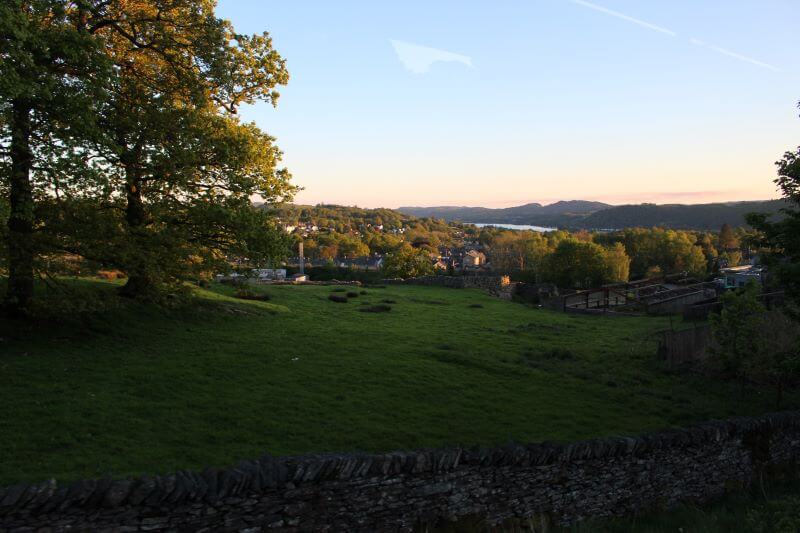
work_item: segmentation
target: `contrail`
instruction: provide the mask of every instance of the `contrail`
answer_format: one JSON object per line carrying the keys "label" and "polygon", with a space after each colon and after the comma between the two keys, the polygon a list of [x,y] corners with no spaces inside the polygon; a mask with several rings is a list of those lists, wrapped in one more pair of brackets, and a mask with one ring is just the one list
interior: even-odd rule
{"label": "contrail", "polygon": [[732,51],[716,46],[710,46],[711,49],[719,53],[739,60],[745,62],[771,70],[777,72],[782,72],[779,68],[772,65],[755,59],[747,56],[742,55]]}
{"label": "contrail", "polygon": [[436,62],[458,62],[472,68],[472,59],[468,56],[454,53],[443,50],[400,41],[394,40],[390,40],[391,43],[401,63],[410,71],[414,73],[419,74],[427,72],[432,64]]}
{"label": "contrail", "polygon": [[[624,14],[584,0],[570,0],[576,4],[597,11],[648,29],[674,37],[678,34],[668,29]],[[778,67],[715,45],[709,44],[702,40],[693,37],[689,39],[690,43],[697,46],[706,46],[717,53],[757,66],[777,72],[782,72]]]}
{"label": "contrail", "polygon": [[660,33],[661,33],[674,37],[678,34],[670,30],[624,14],[584,0],[570,0],[574,3],[620,19]]}

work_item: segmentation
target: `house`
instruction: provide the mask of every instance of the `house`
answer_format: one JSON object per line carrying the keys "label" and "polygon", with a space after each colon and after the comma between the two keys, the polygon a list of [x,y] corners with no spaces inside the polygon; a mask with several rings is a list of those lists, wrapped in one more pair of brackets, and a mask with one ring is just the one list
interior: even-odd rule
{"label": "house", "polygon": [[252,274],[255,279],[259,282],[274,281],[272,280],[283,281],[286,277],[286,269],[253,269]]}
{"label": "house", "polygon": [[763,285],[766,273],[766,269],[758,265],[744,265],[720,269],[721,277],[716,279],[717,284],[725,288],[736,288],[745,286],[749,281],[753,280],[759,285]]}
{"label": "house", "polygon": [[252,269],[249,273],[244,274],[235,272],[228,274],[219,274],[215,276],[216,281],[224,283],[226,282],[249,283],[268,283],[272,281],[283,281],[286,277],[286,269]]}
{"label": "house", "polygon": [[434,263],[434,269],[439,270],[447,270],[448,268],[448,263],[444,260],[440,258]]}
{"label": "house", "polygon": [[486,257],[484,253],[474,249],[466,252],[463,257],[462,264],[464,269],[471,268],[479,268],[486,264]]}

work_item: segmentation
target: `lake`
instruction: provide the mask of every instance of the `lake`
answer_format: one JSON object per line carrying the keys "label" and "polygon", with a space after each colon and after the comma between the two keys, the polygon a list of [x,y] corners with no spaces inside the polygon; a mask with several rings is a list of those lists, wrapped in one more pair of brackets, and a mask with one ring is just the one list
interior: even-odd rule
{"label": "lake", "polygon": [[486,227],[494,227],[515,230],[529,230],[533,231],[542,232],[556,231],[558,228],[545,227],[530,225],[507,224],[499,223],[468,223],[476,226],[481,228]]}

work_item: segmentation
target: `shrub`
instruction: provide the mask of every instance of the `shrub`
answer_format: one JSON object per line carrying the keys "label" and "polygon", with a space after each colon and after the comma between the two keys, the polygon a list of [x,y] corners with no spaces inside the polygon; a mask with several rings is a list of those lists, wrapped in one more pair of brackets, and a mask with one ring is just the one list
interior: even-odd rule
{"label": "shrub", "polygon": [[369,293],[365,290],[361,290],[360,293],[362,295],[366,295]]}
{"label": "shrub", "polygon": [[472,308],[482,308],[485,307],[481,304],[470,304],[469,307]]}
{"label": "shrub", "polygon": [[346,293],[346,296],[349,298],[355,298],[359,296],[359,293],[354,291],[350,291]]}
{"label": "shrub", "polygon": [[271,297],[267,294],[257,293],[248,288],[244,287],[239,287],[234,293],[234,297],[241,299],[247,300],[262,301],[269,301]]}
{"label": "shrub", "polygon": [[329,300],[338,303],[346,303],[348,302],[348,298],[344,296],[340,296],[335,294],[330,294],[328,297]]}
{"label": "shrub", "polygon": [[378,313],[383,312],[387,312],[391,310],[391,308],[389,305],[379,304],[361,308],[359,311],[363,312]]}
{"label": "shrub", "polygon": [[97,276],[101,279],[108,280],[110,281],[119,279],[123,279],[127,276],[123,272],[116,270],[102,270],[97,272]]}
{"label": "shrub", "polygon": [[394,300],[390,299],[385,299],[380,301],[383,303],[386,304],[394,304],[398,303]]}

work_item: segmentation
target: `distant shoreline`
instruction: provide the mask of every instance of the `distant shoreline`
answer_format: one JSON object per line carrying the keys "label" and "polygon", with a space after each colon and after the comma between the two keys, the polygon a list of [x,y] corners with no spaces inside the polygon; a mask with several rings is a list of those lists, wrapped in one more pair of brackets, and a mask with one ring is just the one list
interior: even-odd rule
{"label": "distant shoreline", "polygon": [[530,230],[544,233],[545,232],[557,231],[557,228],[532,225],[507,224],[505,223],[480,223],[466,222],[464,223],[474,225],[480,228],[489,227],[494,227],[515,230]]}

